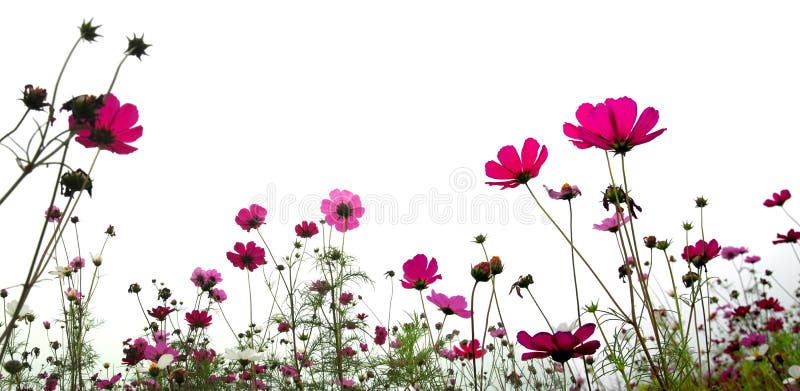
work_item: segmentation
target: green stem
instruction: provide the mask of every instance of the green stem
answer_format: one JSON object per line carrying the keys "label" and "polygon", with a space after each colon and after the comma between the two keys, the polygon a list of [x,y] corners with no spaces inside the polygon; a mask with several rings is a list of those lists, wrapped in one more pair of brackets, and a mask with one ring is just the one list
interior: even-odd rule
{"label": "green stem", "polygon": [[[470,310],[472,314],[470,319],[471,327],[471,334],[470,345],[472,345],[475,340],[475,332],[474,309],[474,299],[478,281],[476,280],[473,286],[470,302]],[[478,386],[477,367],[474,356],[472,360],[473,378],[473,389],[476,391],[478,390]]]}

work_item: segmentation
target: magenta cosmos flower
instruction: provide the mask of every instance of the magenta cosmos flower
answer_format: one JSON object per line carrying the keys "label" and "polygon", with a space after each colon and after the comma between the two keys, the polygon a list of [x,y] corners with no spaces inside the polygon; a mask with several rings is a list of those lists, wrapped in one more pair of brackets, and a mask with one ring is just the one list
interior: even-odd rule
{"label": "magenta cosmos flower", "polygon": [[614,233],[617,232],[622,225],[628,223],[630,220],[630,216],[625,216],[624,220],[619,213],[615,213],[613,216],[605,219],[599,224],[593,224],[593,228],[597,230],[606,231]]}
{"label": "magenta cosmos flower", "polygon": [[295,228],[296,235],[301,238],[309,238],[315,236],[319,231],[317,225],[313,222],[306,221],[302,221],[301,223],[296,225]]}
{"label": "magenta cosmos flower", "polygon": [[326,199],[322,201],[321,210],[325,217],[326,223],[336,228],[339,232],[343,232],[357,228],[360,225],[358,219],[362,217],[364,212],[359,196],[347,190],[334,189],[329,193],[330,199]]}
{"label": "magenta cosmos flower", "polygon": [[208,327],[211,323],[213,317],[205,311],[194,310],[186,313],[185,318],[191,329],[204,328]]}
{"label": "magenta cosmos flower", "polygon": [[104,390],[109,390],[113,389],[115,384],[120,380],[122,376],[120,372],[109,379],[105,380],[100,380],[95,383],[96,388],[101,390],[106,389]]}
{"label": "magenta cosmos flower", "polygon": [[574,334],[568,331],[558,331],[554,334],[544,332],[540,332],[531,337],[526,331],[520,331],[517,335],[517,341],[523,346],[534,351],[525,353],[521,356],[522,360],[527,360],[533,358],[540,358],[551,357],[553,360],[562,364],[572,358],[576,358],[581,356],[594,354],[601,344],[596,340],[585,342],[594,332],[596,325],[592,323],[587,323],[576,330]]}
{"label": "magenta cosmos flower", "polygon": [[557,191],[544,186],[547,191],[550,198],[556,200],[570,200],[582,194],[580,190],[577,186],[572,186],[566,183],[562,186],[560,191]]}
{"label": "magenta cosmos flower", "polygon": [[246,267],[249,271],[253,271],[261,265],[265,265],[265,250],[257,245],[252,240],[246,245],[238,241],[234,246],[234,252],[227,252],[227,258],[234,266],[244,270]]}
{"label": "magenta cosmos flower", "polygon": [[252,229],[257,229],[264,224],[267,214],[267,210],[259,205],[255,204],[251,204],[248,208],[243,208],[240,210],[235,218],[235,222],[244,230],[249,231]]}
{"label": "magenta cosmos flower", "polygon": [[452,297],[449,297],[443,294],[437,293],[433,289],[431,295],[426,298],[435,305],[446,315],[452,315],[454,314],[463,318],[470,318],[472,312],[467,310],[467,302],[464,296],[457,295]]}
{"label": "magenta cosmos flower", "polygon": [[485,172],[488,177],[501,180],[497,182],[486,182],[486,184],[493,185],[502,186],[501,190],[508,188],[514,188],[522,184],[526,184],[529,180],[538,176],[541,167],[548,157],[548,151],[546,146],[541,146],[541,152],[539,151],[540,145],[536,139],[528,138],[524,141],[521,156],[513,145],[509,145],[505,146],[500,149],[497,155],[499,161],[488,161],[485,165]]}
{"label": "magenta cosmos flower", "polygon": [[800,239],[800,232],[795,231],[794,229],[790,229],[786,235],[776,234],[778,239],[773,241],[773,244],[786,243],[797,243],[798,239]]}
{"label": "magenta cosmos flower", "polygon": [[720,254],[721,249],[716,239],[713,239],[707,243],[702,240],[698,240],[694,246],[686,246],[682,254],[682,258],[687,261],[692,263],[698,269],[706,265],[706,263]]}
{"label": "magenta cosmos flower", "polygon": [[440,274],[436,274],[438,270],[438,264],[435,258],[431,258],[430,263],[424,254],[418,254],[412,258],[406,261],[403,266],[404,274],[404,280],[401,281],[401,285],[407,289],[411,289],[424,290],[432,283],[442,278]]}
{"label": "magenta cosmos flower", "polygon": [[75,130],[77,135],[75,141],[88,148],[97,147],[102,150],[107,150],[119,154],[128,154],[138,149],[127,144],[135,141],[141,137],[143,130],[142,126],[133,126],[138,120],[138,109],[132,104],[128,103],[121,106],[119,101],[113,94],[109,93],[105,97],[103,106],[98,111],[94,126],[86,124],[75,124],[73,118],[70,116],[70,127],[77,126]]}
{"label": "magenta cosmos flower", "polygon": [[768,199],[763,202],[763,205],[767,207],[782,206],[787,200],[791,198],[791,193],[786,188],[779,193],[773,193],[772,199]]}
{"label": "magenta cosmos flower", "polygon": [[453,347],[453,352],[462,357],[468,360],[471,360],[480,358],[486,353],[486,349],[480,348],[480,343],[476,338],[470,342],[466,341],[462,341],[459,345]]}
{"label": "magenta cosmos flower", "polygon": [[651,107],[646,108],[637,119],[637,105],[635,101],[627,97],[617,99],[607,98],[605,102],[594,105],[587,103],[582,104],[576,112],[576,117],[579,122],[578,126],[568,123],[563,124],[563,132],[575,146],[581,149],[585,149],[593,146],[602,149],[624,155],[635,146],[651,141],[663,133],[667,129],[665,128],[649,133],[655,126],[659,118],[659,112]]}

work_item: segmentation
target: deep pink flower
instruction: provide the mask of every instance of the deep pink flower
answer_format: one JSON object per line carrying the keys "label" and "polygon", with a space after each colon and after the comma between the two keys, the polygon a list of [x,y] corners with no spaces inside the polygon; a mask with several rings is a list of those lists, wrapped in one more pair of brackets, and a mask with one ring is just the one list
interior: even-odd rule
{"label": "deep pink flower", "polygon": [[734,317],[742,317],[746,316],[749,312],[752,306],[748,305],[744,305],[746,306],[739,306],[734,309],[733,314]]}
{"label": "deep pink flower", "polygon": [[539,152],[540,144],[536,139],[528,138],[524,141],[521,156],[513,145],[509,145],[505,146],[500,149],[497,155],[499,161],[488,161],[485,165],[485,173],[489,178],[502,180],[497,182],[486,182],[486,184],[502,186],[501,190],[508,188],[514,188],[522,184],[526,184],[529,180],[538,176],[541,167],[548,157],[548,151],[546,146],[541,146],[541,153]]}
{"label": "deep pink flower", "polygon": [[619,230],[622,225],[630,222],[630,216],[625,216],[624,220],[619,213],[615,213],[612,217],[606,218],[599,224],[593,224],[593,229],[615,233]]}
{"label": "deep pink flower", "polygon": [[436,274],[438,270],[438,264],[435,258],[431,258],[430,263],[424,254],[416,254],[413,258],[406,261],[403,266],[404,274],[404,280],[401,281],[401,285],[407,289],[411,289],[424,290],[432,283],[442,278],[441,274]]}
{"label": "deep pink flower", "polygon": [[257,229],[264,224],[267,214],[267,210],[259,205],[255,204],[251,204],[248,208],[242,208],[235,218],[235,222],[244,230],[249,231],[252,229]]}
{"label": "deep pink flower", "polygon": [[458,355],[468,360],[471,360],[480,358],[488,351],[480,347],[480,343],[476,338],[470,342],[466,341],[461,341],[459,345],[453,347],[453,351]]}
{"label": "deep pink flower", "polygon": [[768,320],[766,325],[766,329],[771,332],[777,332],[783,329],[784,324],[782,319],[773,317]]}
{"label": "deep pink flower", "polygon": [[161,321],[165,320],[167,316],[171,313],[175,311],[175,309],[171,307],[158,306],[151,309],[147,311],[149,315]]}
{"label": "deep pink flower", "polygon": [[227,258],[234,266],[244,270],[246,267],[249,271],[253,271],[261,265],[265,265],[265,250],[257,245],[252,240],[246,245],[238,241],[234,246],[234,252],[227,252]]}
{"label": "deep pink flower", "polygon": [[348,292],[342,292],[339,297],[339,301],[342,306],[345,306],[351,303],[354,297],[352,293]]}
{"label": "deep pink flower", "polygon": [[782,206],[785,202],[791,198],[791,193],[786,188],[779,193],[773,193],[772,199],[768,199],[763,202],[763,205],[767,207]]}
{"label": "deep pink flower", "polygon": [[534,351],[525,353],[521,356],[522,360],[527,360],[533,358],[540,358],[551,357],[553,360],[562,364],[572,358],[576,358],[581,356],[594,354],[600,346],[600,342],[596,340],[585,342],[594,332],[596,325],[592,323],[587,323],[576,330],[574,334],[568,331],[558,331],[554,334],[544,332],[540,332],[531,337],[526,331],[520,331],[517,335],[517,341],[523,346]]}
{"label": "deep pink flower", "polygon": [[173,357],[172,362],[173,362],[177,359],[179,355],[178,351],[177,351],[168,345],[163,341],[159,341],[154,345],[149,345],[145,348],[144,353],[144,358],[153,362],[158,362],[160,358],[164,355],[168,354]]}
{"label": "deep pink flower", "polygon": [[298,374],[298,373],[295,368],[294,368],[290,366],[284,365],[280,368],[281,373],[284,377],[295,378]]}
{"label": "deep pink flower", "polygon": [[772,310],[776,312],[780,312],[784,311],[784,307],[781,306],[778,300],[773,297],[762,299],[755,302],[756,306],[761,309],[768,310],[766,309]]}
{"label": "deep pink flower", "polygon": [[367,352],[368,350],[368,344],[366,343],[359,343],[360,350],[363,352]]}
{"label": "deep pink flower", "polygon": [[796,232],[794,229],[790,229],[786,235],[777,234],[778,239],[773,241],[773,244],[786,243],[796,243],[800,238],[800,232]]}
{"label": "deep pink flower", "polygon": [[46,216],[48,222],[56,222],[60,221],[62,217],[62,212],[57,206],[53,205],[52,206],[48,208],[45,212],[45,218]]}
{"label": "deep pink flower", "polygon": [[431,295],[426,298],[435,305],[446,315],[452,315],[454,314],[463,318],[471,318],[471,311],[467,310],[467,302],[464,296],[456,295],[458,296],[449,297],[443,294],[437,293],[433,289]]}
{"label": "deep pink flower", "polygon": [[145,351],[148,345],[148,341],[143,338],[138,338],[131,344],[129,339],[123,342],[124,347],[123,350],[123,354],[126,356],[121,361],[128,366],[133,366],[140,362],[141,360],[145,359]]}
{"label": "deep pink flower", "polygon": [[200,287],[204,291],[208,291],[212,289],[216,284],[222,281],[221,275],[216,269],[204,270],[198,267],[194,269],[189,281],[192,281],[196,287]]}
{"label": "deep pink flower", "polygon": [[580,190],[577,186],[572,186],[566,183],[562,186],[560,191],[557,191],[544,186],[547,191],[550,198],[556,200],[570,200],[582,194]]}
{"label": "deep pink flower", "polygon": [[501,338],[507,335],[505,328],[500,327],[502,328],[498,328],[493,331],[490,331],[490,335],[494,338]]}
{"label": "deep pink flower", "polygon": [[375,330],[375,334],[374,343],[378,345],[383,345],[386,341],[387,335],[388,337],[388,332],[386,328],[381,326],[376,326]]}
{"label": "deep pink flower", "polygon": [[76,256],[69,264],[72,269],[77,270],[82,269],[85,265],[85,259],[79,256]]}
{"label": "deep pink flower", "polygon": [[208,327],[211,323],[213,317],[205,311],[194,310],[186,313],[185,318],[191,329],[204,328]]}
{"label": "deep pink flower", "polygon": [[747,253],[749,250],[745,247],[726,246],[722,248],[721,253],[723,259],[732,260],[738,256]]}
{"label": "deep pink flower", "polygon": [[361,204],[360,197],[347,190],[334,189],[329,193],[330,199],[322,200],[321,211],[325,216],[326,223],[336,228],[338,232],[343,232],[355,229],[360,225],[358,219],[362,217],[365,211]]}
{"label": "deep pink flower", "polygon": [[115,384],[121,379],[121,373],[119,373],[107,380],[102,380],[98,381],[95,383],[95,387],[100,390],[105,389],[105,390],[109,390],[113,389]]}
{"label": "deep pink flower", "polygon": [[698,269],[706,265],[707,262],[719,255],[721,249],[716,239],[713,239],[707,243],[702,240],[698,240],[694,246],[686,246],[682,254],[682,258],[688,262],[690,262]]}
{"label": "deep pink flower", "polygon": [[206,349],[197,349],[192,354],[192,358],[194,362],[201,363],[211,363],[217,355],[214,349],[204,350]]}
{"label": "deep pink flower", "polygon": [[76,134],[75,141],[88,148],[98,147],[102,150],[107,150],[119,154],[128,154],[138,149],[127,144],[135,141],[141,137],[143,130],[142,126],[133,127],[138,120],[138,111],[135,105],[128,103],[121,106],[119,101],[113,94],[109,93],[105,97],[103,105],[98,111],[94,126],[87,124],[76,124],[71,116],[69,120],[70,128],[75,127]]}
{"label": "deep pink flower", "polygon": [[741,346],[752,347],[757,347],[762,344],[766,343],[767,338],[766,335],[760,334],[752,332],[747,336],[742,338],[740,341]]}
{"label": "deep pink flower", "polygon": [[576,117],[579,122],[578,126],[568,123],[563,124],[563,132],[577,148],[584,149],[592,146],[619,154],[624,154],[629,151],[635,146],[649,142],[663,133],[667,129],[665,128],[649,133],[655,126],[659,118],[659,112],[651,107],[646,108],[637,119],[637,105],[635,101],[627,97],[617,99],[607,98],[605,102],[594,105],[587,103],[582,104],[576,112]]}
{"label": "deep pink flower", "polygon": [[218,303],[220,303],[224,302],[227,298],[226,292],[224,290],[216,288],[213,288],[211,292],[209,293],[209,297],[213,300]]}
{"label": "deep pink flower", "polygon": [[70,287],[64,292],[69,302],[70,301],[75,301],[79,303],[80,302],[82,298],[82,294],[81,292]]}
{"label": "deep pink flower", "polygon": [[304,221],[295,226],[295,231],[297,236],[303,238],[309,238],[315,236],[319,231],[317,226],[314,222]]}
{"label": "deep pink flower", "polygon": [[309,291],[316,292],[320,295],[324,296],[325,295],[330,291],[331,287],[330,283],[325,280],[317,280],[313,282],[312,282],[309,288]]}
{"label": "deep pink flower", "polygon": [[290,331],[291,328],[288,322],[280,322],[277,329],[279,333],[282,333]]}

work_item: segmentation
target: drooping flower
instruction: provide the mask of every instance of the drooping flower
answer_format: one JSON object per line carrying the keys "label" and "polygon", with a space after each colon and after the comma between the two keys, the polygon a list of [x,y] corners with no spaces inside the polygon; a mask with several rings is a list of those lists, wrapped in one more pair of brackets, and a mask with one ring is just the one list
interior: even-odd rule
{"label": "drooping flower", "polygon": [[164,321],[169,314],[175,311],[175,308],[169,307],[159,306],[147,311],[149,315],[159,320],[160,321]]}
{"label": "drooping flower", "polygon": [[721,249],[716,239],[713,239],[707,243],[703,240],[698,240],[694,246],[686,246],[682,254],[682,258],[688,262],[690,262],[698,269],[706,265],[707,262],[719,255]]}
{"label": "drooping flower", "polygon": [[456,315],[467,319],[471,317],[471,311],[467,310],[468,305],[464,296],[457,295],[450,297],[444,294],[438,293],[433,289],[431,295],[426,297],[429,301],[438,307],[446,315]]}
{"label": "drooping flower", "polygon": [[562,186],[560,191],[557,191],[544,186],[547,191],[550,198],[556,200],[570,200],[582,194],[580,190],[577,186],[572,186],[565,182]]}
{"label": "drooping flower", "polygon": [[337,231],[342,232],[352,230],[358,227],[359,223],[358,219],[362,217],[365,210],[362,206],[359,196],[347,190],[334,189],[329,193],[330,199],[322,200],[321,211],[325,216],[326,223],[335,227]]}
{"label": "drooping flower", "polygon": [[438,264],[435,258],[432,257],[429,263],[427,256],[423,254],[417,254],[412,259],[408,259],[403,265],[404,275],[401,285],[407,289],[425,290],[431,284],[437,280],[442,279],[441,274],[436,274],[438,270]]}
{"label": "drooping flower", "polygon": [[652,107],[648,107],[642,112],[637,121],[637,105],[635,101],[627,97],[622,97],[617,99],[607,98],[605,102],[594,105],[587,103],[582,104],[575,113],[579,124],[578,126],[568,123],[563,124],[563,132],[575,146],[581,149],[585,149],[593,146],[608,151],[613,151],[617,154],[624,154],[630,151],[635,146],[649,142],[663,133],[666,127],[651,133],[659,118],[659,112]]}
{"label": "drooping flower", "polygon": [[593,229],[607,232],[616,233],[620,228],[623,224],[627,224],[630,220],[630,216],[625,216],[624,220],[619,213],[615,213],[612,217],[606,218],[599,224],[593,224]]}
{"label": "drooping flower", "polygon": [[548,151],[546,146],[541,146],[541,153],[539,143],[536,139],[528,138],[524,142],[521,155],[517,151],[516,147],[509,145],[502,147],[497,154],[498,161],[488,161],[485,165],[485,173],[489,178],[501,180],[496,182],[485,182],[489,185],[493,185],[502,186],[501,189],[514,188],[522,184],[526,184],[529,180],[538,176],[541,167],[548,157]]}
{"label": "drooping flower", "polygon": [[797,243],[798,240],[800,240],[800,232],[795,231],[794,229],[790,229],[786,235],[776,234],[778,239],[773,241],[773,244],[786,243]]}
{"label": "drooping flower", "polygon": [[267,210],[259,205],[255,204],[251,204],[248,208],[242,208],[235,218],[235,222],[244,230],[249,231],[252,229],[257,229],[264,224],[267,214]]}
{"label": "drooping flower", "polygon": [[185,318],[191,329],[204,328],[208,327],[211,323],[213,317],[205,311],[194,310],[186,313]]}
{"label": "drooping flower", "polygon": [[763,203],[764,206],[768,207],[783,206],[784,203],[791,198],[791,194],[788,189],[782,189],[779,194],[774,192],[771,199],[766,199]]}
{"label": "drooping flower", "polygon": [[249,271],[253,271],[261,265],[265,265],[265,250],[257,245],[253,241],[249,241],[246,245],[238,241],[234,246],[234,252],[227,252],[227,258],[234,266],[244,270],[246,267]]}
{"label": "drooping flower", "polygon": [[453,351],[458,355],[468,360],[471,360],[480,358],[487,352],[485,348],[481,348],[480,343],[476,338],[470,342],[465,340],[461,341],[459,345],[453,347]]}
{"label": "drooping flower", "polygon": [[97,116],[93,125],[82,123],[76,123],[71,115],[69,122],[70,128],[75,127],[76,134],[75,141],[88,148],[97,147],[102,150],[107,150],[119,154],[128,154],[138,149],[128,144],[140,138],[143,130],[142,126],[133,126],[138,120],[138,111],[135,105],[128,103],[121,106],[119,101],[112,93],[105,95],[103,105],[97,112]]}
{"label": "drooping flower", "polygon": [[317,225],[313,222],[306,221],[302,221],[301,223],[296,225],[295,228],[296,235],[301,238],[309,238],[315,236],[319,231]]}
{"label": "drooping flower", "polygon": [[596,325],[592,323],[587,323],[576,330],[574,334],[568,331],[558,331],[553,334],[546,332],[540,332],[531,337],[526,331],[520,331],[517,335],[517,341],[523,346],[534,351],[523,353],[522,360],[527,360],[533,358],[541,358],[550,357],[555,361],[562,364],[572,358],[576,358],[581,356],[594,354],[600,346],[600,342],[596,340],[585,342],[594,332]]}

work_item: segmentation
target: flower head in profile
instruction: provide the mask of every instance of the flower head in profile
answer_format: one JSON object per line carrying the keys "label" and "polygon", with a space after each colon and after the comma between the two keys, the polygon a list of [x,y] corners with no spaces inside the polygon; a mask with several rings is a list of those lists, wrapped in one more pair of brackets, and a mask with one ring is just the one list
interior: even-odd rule
{"label": "flower head in profile", "polygon": [[149,315],[161,321],[165,320],[169,314],[175,311],[175,308],[169,307],[159,306],[147,311]]}
{"label": "flower head in profile", "polygon": [[788,189],[782,189],[779,194],[774,192],[771,199],[766,199],[763,203],[764,206],[768,207],[783,206],[784,203],[791,198],[791,194]]}
{"label": "flower head in profile", "polygon": [[304,221],[295,226],[295,231],[297,236],[301,238],[310,238],[314,236],[319,233],[317,225],[314,222]]}
{"label": "flower head in profile", "polygon": [[204,328],[208,327],[211,323],[213,317],[205,311],[194,310],[186,313],[185,318],[191,329]]}
{"label": "flower head in profile", "polygon": [[401,285],[407,289],[411,289],[424,290],[432,283],[442,278],[441,274],[436,274],[438,270],[438,264],[435,258],[431,258],[429,263],[427,256],[420,254],[416,254],[413,258],[406,261],[403,266],[404,274],[404,280],[401,281]]}
{"label": "flower head in profile", "polygon": [[733,260],[738,256],[746,253],[749,251],[746,247],[726,246],[721,249],[721,254],[723,259],[729,260]]}
{"label": "flower head in profile", "polygon": [[120,106],[120,102],[113,94],[109,93],[104,98],[103,105],[98,111],[93,125],[82,123],[77,123],[70,117],[70,128],[75,127],[76,134],[75,141],[88,148],[97,147],[102,150],[107,150],[119,154],[128,154],[138,149],[128,144],[140,138],[143,130],[142,126],[134,126],[138,119],[138,112],[137,107],[129,103]]}
{"label": "flower head in profile", "polygon": [[465,340],[461,341],[459,345],[453,347],[453,352],[467,360],[472,360],[480,358],[487,352],[486,349],[480,347],[480,343],[476,338],[470,342]]}
{"label": "flower head in profile", "polygon": [[264,224],[267,214],[267,210],[259,205],[255,204],[251,204],[248,208],[243,208],[242,207],[235,218],[235,222],[244,230],[249,231],[252,229],[257,229]]}
{"label": "flower head in profile", "polygon": [[606,218],[599,224],[593,224],[593,228],[596,230],[605,231],[615,233],[619,230],[621,226],[629,222],[630,222],[630,216],[627,216],[623,219],[619,213],[615,213],[612,217]]}
{"label": "flower head in profile", "polygon": [[761,257],[757,255],[753,255],[745,257],[744,261],[745,263],[749,263],[751,264],[759,262],[761,259]]}
{"label": "flower head in profile", "polygon": [[635,101],[627,97],[622,97],[617,99],[607,98],[605,102],[594,105],[587,103],[582,104],[575,113],[579,126],[568,123],[563,124],[563,132],[577,148],[584,149],[594,147],[624,155],[635,146],[649,142],[663,133],[666,127],[651,133],[659,118],[659,112],[652,107],[648,107],[642,112],[637,121],[637,105]]}
{"label": "flower head in profile", "polygon": [[265,250],[257,245],[253,241],[249,241],[246,245],[238,241],[234,246],[234,252],[227,252],[227,258],[234,266],[244,270],[246,267],[249,271],[253,271],[261,265],[265,265]]}
{"label": "flower head in profile", "polygon": [[45,212],[45,218],[46,216],[48,222],[57,222],[61,221],[63,215],[61,211],[57,206],[53,205],[52,204]]}
{"label": "flower head in profile", "polygon": [[325,222],[330,225],[335,227],[339,232],[345,232],[356,228],[360,225],[358,219],[362,217],[365,210],[362,206],[359,196],[347,190],[334,189],[329,193],[330,199],[322,200],[321,211],[325,216]]}
{"label": "flower head in profile", "polygon": [[546,146],[541,146],[541,152],[539,143],[536,139],[528,138],[524,142],[521,155],[518,152],[515,146],[509,145],[502,147],[497,154],[498,161],[488,161],[485,165],[485,173],[489,178],[501,180],[496,182],[485,182],[489,185],[493,185],[502,186],[501,189],[514,188],[522,184],[526,184],[529,180],[538,176],[541,167],[548,157],[548,151]]}
{"label": "flower head in profile", "polygon": [[794,229],[790,229],[786,235],[781,234],[777,234],[778,239],[773,241],[773,244],[786,243],[796,243],[800,238],[800,232],[795,231]]}
{"label": "flower head in profile", "polygon": [[596,340],[585,342],[594,332],[596,325],[592,323],[587,323],[579,328],[573,333],[569,331],[556,331],[554,335],[547,332],[540,332],[531,337],[526,331],[520,331],[517,335],[517,341],[523,346],[533,351],[524,353],[521,360],[527,360],[533,358],[543,358],[550,357],[555,361],[562,364],[572,358],[576,358],[581,356],[594,354],[600,346],[600,342]]}
{"label": "flower head in profile", "polygon": [[223,302],[227,299],[227,295],[225,291],[223,289],[213,288],[209,293],[209,297],[213,300],[218,303],[222,303]]}
{"label": "flower head in profile", "polygon": [[707,243],[703,240],[698,240],[694,246],[686,246],[682,254],[682,258],[688,262],[690,262],[698,269],[706,265],[706,263],[720,254],[721,249],[716,239],[713,239]]}
{"label": "flower head in profile", "polygon": [[111,379],[104,380],[100,380],[95,383],[95,388],[99,389],[100,390],[109,390],[113,389],[115,384],[120,380],[122,376],[121,373],[119,373],[109,378]]}
{"label": "flower head in profile", "polygon": [[567,183],[562,185],[560,192],[544,186],[547,191],[550,198],[556,200],[569,200],[573,199],[582,194],[580,190],[577,186],[573,186]]}
{"label": "flower head in profile", "polygon": [[467,310],[468,305],[464,296],[457,295],[450,297],[432,290],[431,295],[426,298],[435,305],[446,315],[456,315],[467,319],[471,317],[471,311]]}

